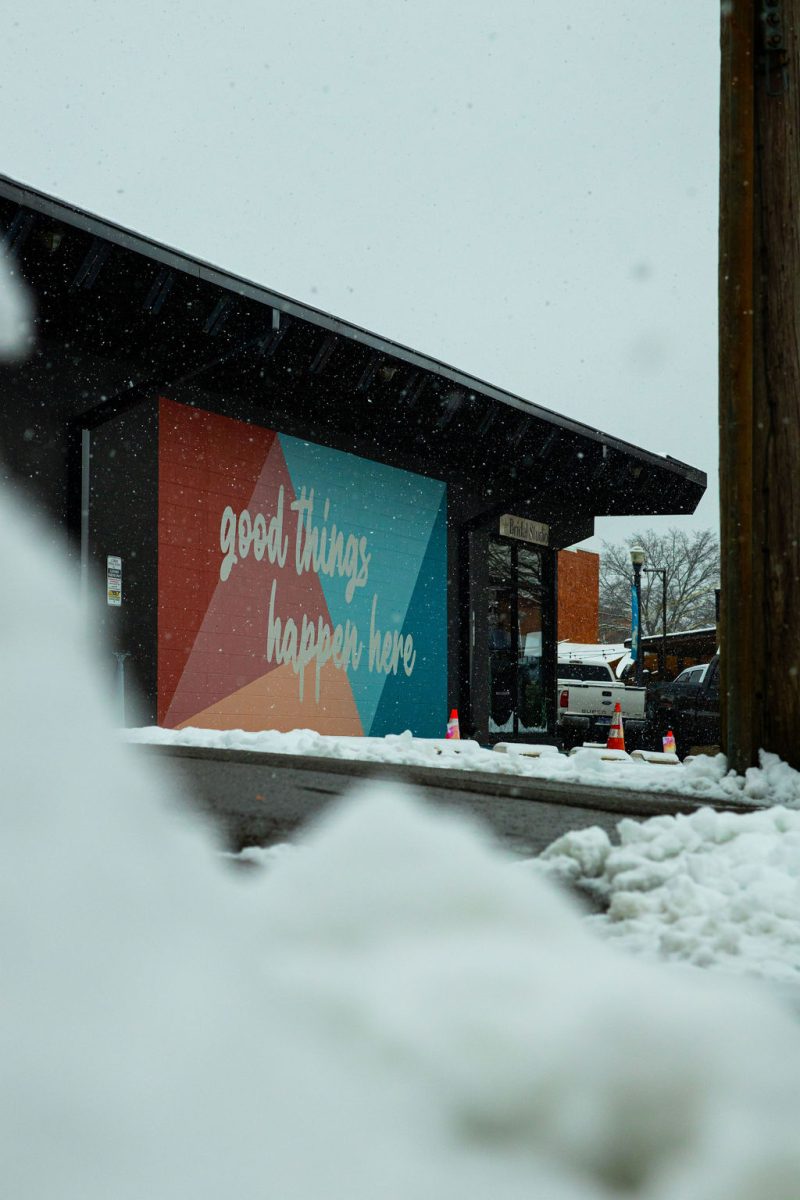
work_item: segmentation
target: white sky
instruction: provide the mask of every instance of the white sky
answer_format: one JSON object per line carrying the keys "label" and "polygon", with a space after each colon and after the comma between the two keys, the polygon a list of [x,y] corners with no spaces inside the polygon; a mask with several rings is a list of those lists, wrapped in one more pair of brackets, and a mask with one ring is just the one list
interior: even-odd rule
{"label": "white sky", "polygon": [[[116,221],[444,360],[552,409],[708,471],[711,486],[695,517],[660,520],[659,524],[717,525],[716,300],[718,5],[711,0],[644,0],[618,4],[581,0],[560,7],[541,0],[302,0],[230,0],[226,7],[204,0],[73,0],[29,0],[6,18],[0,53],[0,171]],[[614,540],[653,520],[599,521],[598,534]]]}

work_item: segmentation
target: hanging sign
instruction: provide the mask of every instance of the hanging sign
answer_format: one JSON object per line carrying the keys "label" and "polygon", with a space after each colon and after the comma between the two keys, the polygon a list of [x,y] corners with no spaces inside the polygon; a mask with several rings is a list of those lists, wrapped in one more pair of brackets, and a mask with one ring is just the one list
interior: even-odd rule
{"label": "hanging sign", "polygon": [[639,655],[640,631],[639,608],[638,598],[636,586],[632,582],[631,587],[631,646],[630,657],[633,662],[637,662]]}
{"label": "hanging sign", "polygon": [[549,525],[529,519],[508,514],[500,516],[500,524],[499,531],[501,536],[511,537],[531,543],[545,546],[549,545]]}
{"label": "hanging sign", "polygon": [[122,562],[121,557],[108,555],[107,560],[107,605],[118,607],[122,605]]}

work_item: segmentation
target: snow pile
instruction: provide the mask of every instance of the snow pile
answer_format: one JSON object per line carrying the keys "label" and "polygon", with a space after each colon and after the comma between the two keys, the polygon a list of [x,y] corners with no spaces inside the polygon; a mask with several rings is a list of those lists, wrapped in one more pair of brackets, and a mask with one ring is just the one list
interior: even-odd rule
{"label": "snow pile", "polygon": [[726,756],[722,754],[707,757],[699,756],[686,761],[687,770],[691,773],[693,789],[699,793],[705,789],[709,796],[723,795],[731,802],[749,805],[778,804],[793,808],[800,808],[800,773],[773,753],[759,750],[759,767],[748,768],[743,776],[728,769]]}
{"label": "snow pile", "polygon": [[501,1200],[604,1200],[623,1192],[643,1200],[796,1200],[800,1186],[800,1030],[782,1009],[745,989],[626,959],[588,933],[576,912],[543,881],[516,870],[478,829],[385,788],[364,793],[325,818],[300,851],[272,856],[267,872],[233,873],[157,774],[116,737],[82,637],[74,589],[67,578],[35,553],[41,530],[2,508],[0,557],[15,564],[0,586],[1,721],[4,774],[0,852],[0,1150],[5,1194],[30,1200],[166,1200],[272,1195],[300,1200],[464,1200],[490,1195]]}
{"label": "snow pile", "polygon": [[287,842],[282,842],[267,846],[256,845],[248,846],[236,853],[226,851],[222,851],[222,857],[243,866],[264,869],[268,869],[274,865],[277,859],[288,853],[294,853],[297,847],[295,843]]}
{"label": "snow pile", "polygon": [[589,919],[597,928],[635,952],[730,972],[760,976],[795,989],[800,1000],[800,813],[777,806],[743,815],[702,809],[689,816],[658,816],[640,824],[624,819],[618,826],[621,844],[614,847],[604,831],[596,827],[566,834],[545,850],[534,867],[587,891],[607,905],[607,913]]}
{"label": "snow pile", "polygon": [[[597,1197],[628,1190],[642,1197],[763,1197],[768,1187],[795,1198],[800,1175],[800,1151],[784,1103],[796,1114],[800,1087],[787,1070],[772,1099],[775,1047],[758,1033],[752,1049],[756,1082],[741,1059],[740,1021],[762,1023],[755,1000],[706,979],[693,980],[622,959],[587,935],[571,907],[536,881],[510,869],[507,860],[464,822],[417,807],[396,790],[363,796],[323,821],[302,852],[275,862],[263,885],[266,945],[271,963],[278,963],[288,1003],[305,1004],[309,1035],[328,1017],[348,1060],[387,1070],[375,1095],[395,1091],[413,1119],[415,1158],[424,1144],[451,1160],[435,1186],[412,1186],[407,1195]],[[765,1131],[776,1160],[749,1158]],[[753,1083],[767,1107],[759,1111],[742,1099]],[[800,1033],[780,1019],[781,1036],[800,1048]],[[729,1136],[745,1138],[743,1154]]]}

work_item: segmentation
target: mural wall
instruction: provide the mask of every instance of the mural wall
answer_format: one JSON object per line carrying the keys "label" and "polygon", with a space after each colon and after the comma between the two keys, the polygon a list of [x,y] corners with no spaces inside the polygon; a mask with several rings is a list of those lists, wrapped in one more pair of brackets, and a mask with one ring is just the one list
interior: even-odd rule
{"label": "mural wall", "polygon": [[444,483],[164,399],[159,404],[158,720],[162,726],[288,730],[307,727],[323,733],[378,735],[410,729],[418,736],[443,736],[447,717],[446,490]]}

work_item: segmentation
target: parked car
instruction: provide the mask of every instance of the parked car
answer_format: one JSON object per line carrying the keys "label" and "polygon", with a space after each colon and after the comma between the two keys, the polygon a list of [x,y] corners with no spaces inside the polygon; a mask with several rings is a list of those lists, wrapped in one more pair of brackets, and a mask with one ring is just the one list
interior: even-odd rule
{"label": "parked car", "polygon": [[720,709],[719,658],[717,654],[710,662],[685,669],[674,681],[649,688],[647,698],[647,744],[653,749],[661,749],[661,739],[671,727],[676,740],[677,753],[682,758],[695,746],[718,745],[720,740]]}
{"label": "parked car", "polygon": [[626,737],[630,738],[631,744],[638,744],[646,729],[645,688],[627,686],[616,679],[608,663],[559,662],[557,669],[557,730],[559,739],[566,748],[584,741],[606,741],[616,704],[620,703]]}

